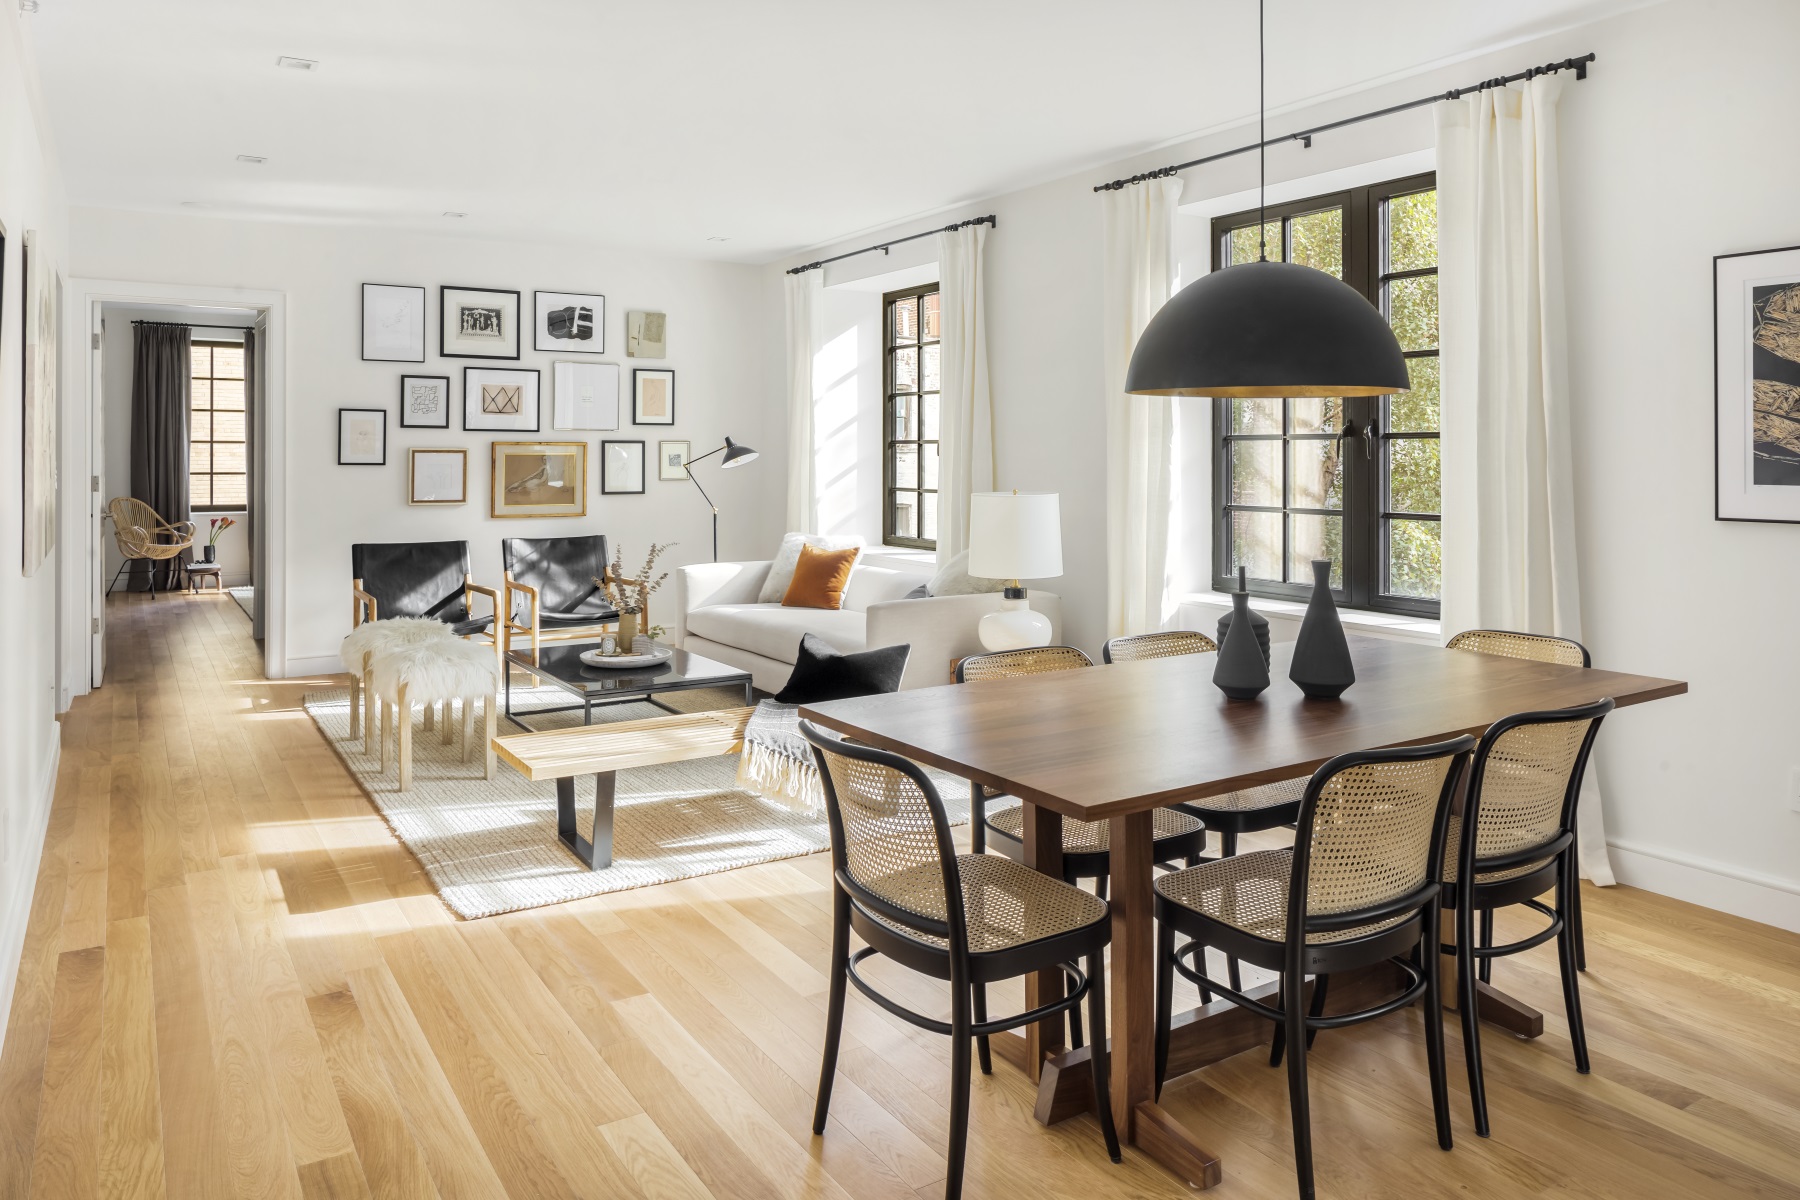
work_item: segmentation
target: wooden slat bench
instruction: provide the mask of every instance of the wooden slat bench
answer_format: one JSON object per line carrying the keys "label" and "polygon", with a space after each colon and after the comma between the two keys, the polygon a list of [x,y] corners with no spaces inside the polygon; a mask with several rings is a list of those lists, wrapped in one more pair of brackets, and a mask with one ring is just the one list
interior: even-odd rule
{"label": "wooden slat bench", "polygon": [[[611,866],[616,772],[629,768],[670,763],[740,752],[744,730],[754,708],[744,707],[494,737],[492,745],[496,755],[531,781],[554,779],[557,785],[558,837],[592,870]],[[580,837],[576,827],[574,777],[592,773],[595,778],[595,814],[592,840]]]}

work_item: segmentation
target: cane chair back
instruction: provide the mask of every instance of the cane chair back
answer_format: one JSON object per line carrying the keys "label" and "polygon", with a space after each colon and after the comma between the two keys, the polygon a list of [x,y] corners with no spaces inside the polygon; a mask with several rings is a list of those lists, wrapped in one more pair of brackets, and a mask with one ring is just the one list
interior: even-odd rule
{"label": "cane chair back", "polygon": [[1446,648],[1568,666],[1589,667],[1591,662],[1588,651],[1579,642],[1565,638],[1508,631],[1479,629],[1461,632],[1450,639]]}
{"label": "cane chair back", "polygon": [[[107,504],[108,515],[113,522],[115,542],[121,556],[126,559],[145,559],[162,560],[174,558],[191,548],[196,527],[187,521],[174,526],[164,520],[149,504],[131,497],[116,497]],[[160,540],[165,536],[171,537],[169,541]]]}
{"label": "cane chair back", "polygon": [[1117,637],[1110,640],[1103,646],[1103,659],[1107,664],[1216,652],[1219,648],[1213,638],[1197,631],[1177,630]]}
{"label": "cane chair back", "polygon": [[1082,650],[1072,646],[1056,645],[994,652],[967,657],[957,663],[956,674],[958,682],[964,682],[1045,674],[1095,665]]}
{"label": "cane chair back", "polygon": [[[1471,810],[1475,816],[1473,861],[1482,883],[1535,871],[1546,859],[1519,863],[1520,857],[1573,837],[1575,811],[1586,760],[1600,722],[1613,705],[1609,699],[1597,704],[1559,711],[1522,714],[1497,723],[1484,738],[1477,756],[1469,800],[1449,835],[1452,852],[1459,860],[1464,821]],[[1493,872],[1483,871],[1481,864],[1496,861],[1504,866]],[[1453,864],[1445,878],[1455,879],[1458,871]]]}

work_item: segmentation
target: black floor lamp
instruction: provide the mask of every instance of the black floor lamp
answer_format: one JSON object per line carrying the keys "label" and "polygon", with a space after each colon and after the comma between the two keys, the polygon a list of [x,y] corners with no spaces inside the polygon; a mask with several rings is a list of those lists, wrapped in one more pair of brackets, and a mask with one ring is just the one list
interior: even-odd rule
{"label": "black floor lamp", "polygon": [[718,454],[723,454],[720,465],[723,470],[746,464],[758,457],[758,452],[750,447],[734,442],[730,437],[726,437],[722,446],[697,458],[689,460],[682,465],[710,508],[712,515],[713,562],[718,562],[718,509],[690,470],[694,464]]}

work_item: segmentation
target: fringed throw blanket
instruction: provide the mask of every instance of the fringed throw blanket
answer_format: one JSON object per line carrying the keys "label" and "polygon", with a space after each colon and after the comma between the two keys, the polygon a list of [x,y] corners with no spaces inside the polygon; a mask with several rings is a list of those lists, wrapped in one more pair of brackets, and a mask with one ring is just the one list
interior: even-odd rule
{"label": "fringed throw blanket", "polygon": [[739,787],[807,814],[823,815],[825,798],[811,747],[799,733],[799,706],[766,700],[759,704],[746,726],[738,774]]}

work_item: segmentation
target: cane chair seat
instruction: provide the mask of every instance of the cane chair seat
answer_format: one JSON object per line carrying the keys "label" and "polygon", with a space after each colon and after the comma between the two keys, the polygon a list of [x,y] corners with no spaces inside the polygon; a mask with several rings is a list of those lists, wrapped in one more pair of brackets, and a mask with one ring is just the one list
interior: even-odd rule
{"label": "cane chair seat", "polygon": [[1242,814],[1250,814],[1282,806],[1298,806],[1303,797],[1309,777],[1303,776],[1295,779],[1232,792],[1196,801],[1184,802],[1182,807],[1191,811]]}
{"label": "cane chair seat", "polygon": [[[1460,843],[1462,827],[1462,818],[1460,814],[1452,814],[1449,818],[1446,840],[1447,851],[1444,865],[1443,880],[1447,883],[1457,883],[1459,866],[1455,852]],[[1489,884],[1503,882],[1528,875],[1543,868],[1554,860],[1554,855],[1537,861],[1494,871],[1478,872],[1476,876],[1478,884]]]}
{"label": "cane chair seat", "polygon": [[[1155,890],[1166,899],[1200,915],[1276,945],[1286,938],[1287,910],[1293,855],[1291,847],[1236,855],[1164,875],[1154,881]],[[1411,912],[1386,920],[1347,929],[1309,932],[1308,943],[1321,944],[1351,940],[1387,930],[1413,917]]]}
{"label": "cane chair seat", "polygon": [[[966,914],[968,947],[971,954],[995,953],[1078,930],[1107,918],[1107,904],[1094,895],[1001,856],[964,854],[957,857]],[[942,872],[934,861],[883,878],[879,890],[913,912],[936,921],[946,921]],[[902,936],[942,949],[948,946],[947,939],[926,934],[871,912],[870,917]]]}
{"label": "cane chair seat", "polygon": [[[1110,846],[1110,822],[1105,820],[1091,822],[1065,818],[1063,822],[1063,848],[1065,854],[1082,853],[1107,853]],[[1162,808],[1153,812],[1153,838],[1158,841],[1200,833],[1206,828],[1200,819],[1178,810]],[[1015,841],[1023,841],[1023,806],[1015,805],[991,814],[988,823],[989,829]]]}

